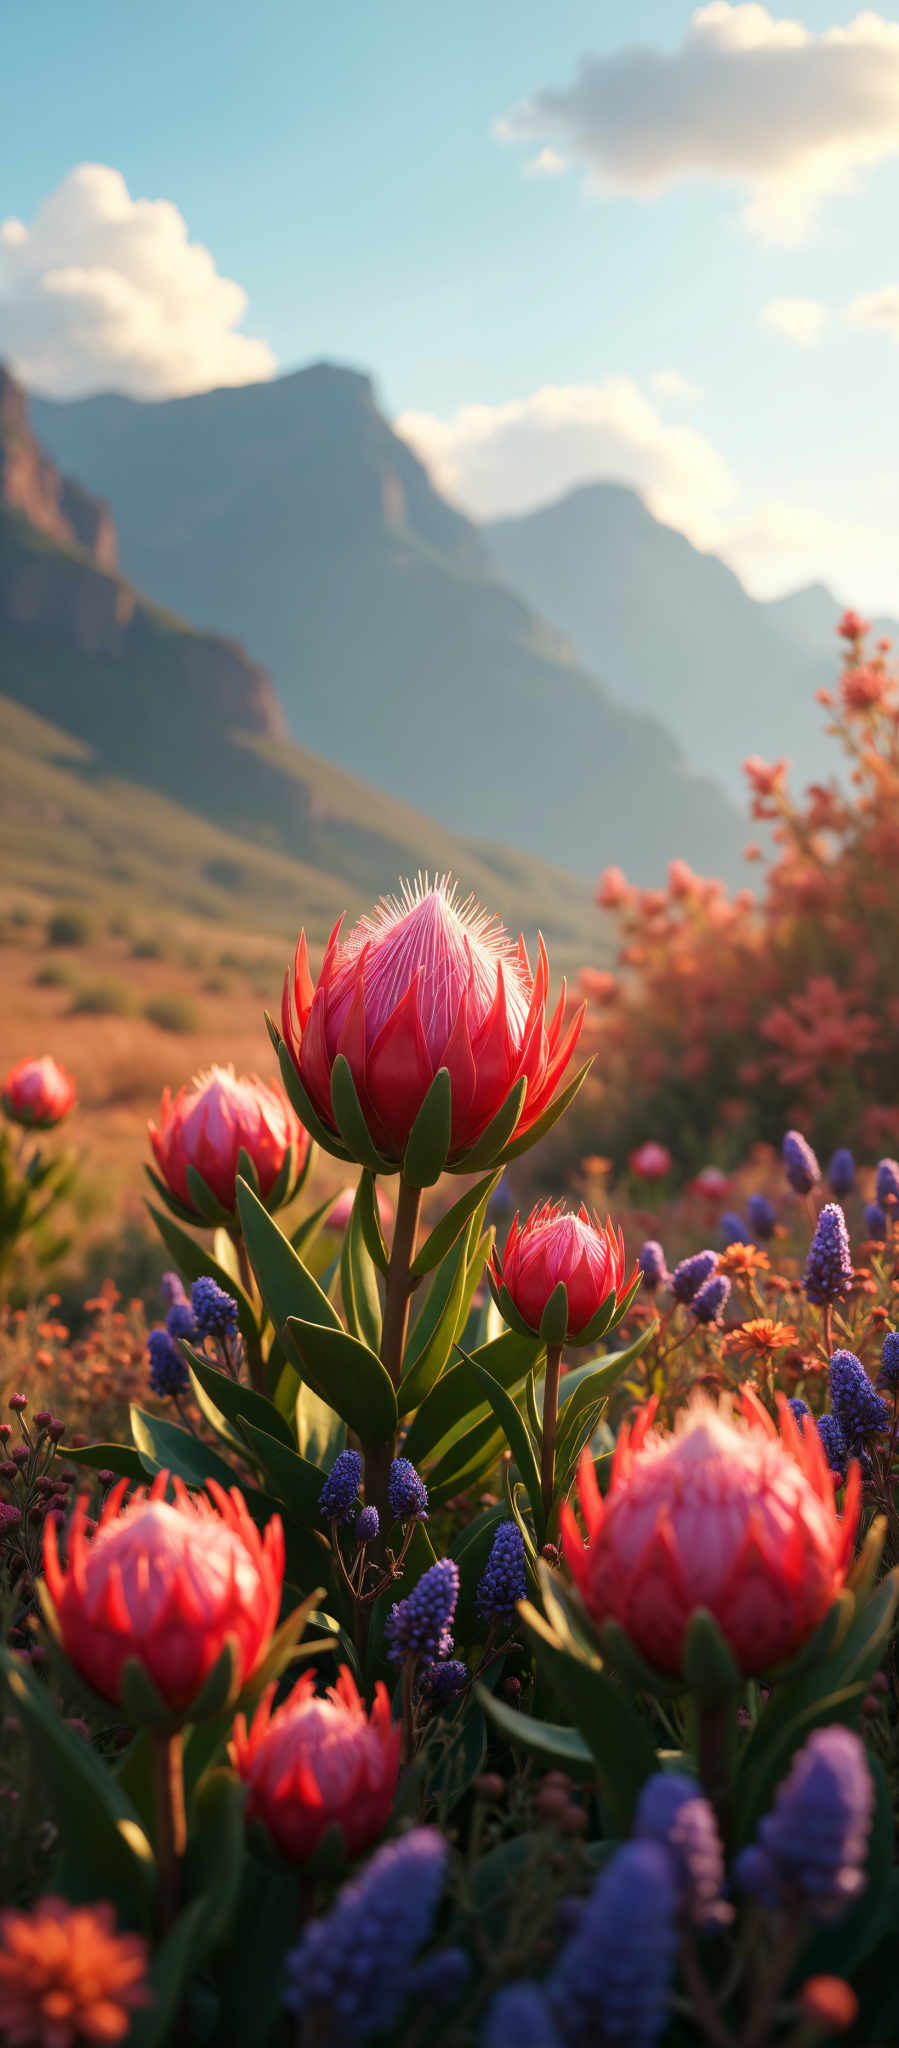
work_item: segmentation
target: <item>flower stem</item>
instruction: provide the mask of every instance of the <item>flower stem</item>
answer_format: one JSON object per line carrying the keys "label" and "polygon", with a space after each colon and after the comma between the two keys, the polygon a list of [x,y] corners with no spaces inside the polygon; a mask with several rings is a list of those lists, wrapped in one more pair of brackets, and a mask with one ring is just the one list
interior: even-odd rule
{"label": "flower stem", "polygon": [[177,1915],[180,1895],[181,1867],[186,1845],[186,1818],[184,1792],[182,1731],[166,1732],[154,1729],[151,1734],[153,1791],[156,1820],[156,1849],[159,1880],[158,1897],[160,1932],[164,1935],[171,1927]]}
{"label": "flower stem", "polygon": [[[422,1192],[400,1176],[395,1224],[385,1283],[385,1298],[380,1355],[394,1388],[398,1388],[401,1377],[411,1298],[415,1284],[411,1276],[420,1219]],[[393,1439],[382,1442],[363,1442],[365,1496],[366,1504],[377,1508],[380,1526],[378,1538],[371,1547],[374,1562],[383,1564],[390,1518],[388,1499],[389,1472],[395,1449]],[[359,1621],[360,1651],[363,1655],[368,1631],[368,1608]]]}
{"label": "flower stem", "polygon": [[415,1674],[417,1665],[417,1655],[406,1656],[403,1664],[402,1677],[402,1723],[403,1727],[402,1758],[404,1762],[410,1762],[415,1748],[413,1695]]}
{"label": "flower stem", "polygon": [[548,1530],[553,1503],[555,1472],[555,1458],[558,1400],[562,1351],[561,1345],[548,1345],[547,1352],[544,1385],[542,1422],[541,1475],[542,1500],[546,1525]]}
{"label": "flower stem", "polygon": [[714,1809],[723,1841],[728,1841],[729,1798],[732,1779],[736,1738],[736,1696],[729,1696],[722,1701],[712,1704],[696,1701],[696,1749],[699,1778],[705,1793]]}
{"label": "flower stem", "polygon": [[[231,1234],[237,1255],[241,1283],[251,1302],[256,1302],[258,1298],[252,1269],[242,1233],[239,1229],[234,1229]],[[265,1393],[263,1363],[260,1340],[257,1334],[245,1341],[246,1358],[252,1387],[256,1392]]]}

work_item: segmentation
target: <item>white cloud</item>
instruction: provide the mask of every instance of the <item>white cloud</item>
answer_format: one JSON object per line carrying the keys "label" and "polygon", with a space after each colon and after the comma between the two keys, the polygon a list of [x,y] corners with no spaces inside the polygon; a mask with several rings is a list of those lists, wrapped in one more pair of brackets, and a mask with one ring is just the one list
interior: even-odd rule
{"label": "white cloud", "polygon": [[437,487],[477,519],[527,512],[560,496],[581,483],[607,478],[635,487],[658,518],[682,531],[697,547],[717,553],[735,569],[755,597],[776,596],[808,580],[827,580],[841,601],[884,613],[897,610],[895,564],[899,547],[899,492],[885,482],[874,505],[867,485],[862,485],[857,503],[842,502],[839,516],[789,500],[747,500],[712,443],[693,429],[668,426],[640,387],[628,377],[610,377],[597,386],[541,388],[523,399],[495,405],[468,405],[447,419],[409,411],[393,423],[427,465]]}
{"label": "white cloud", "polygon": [[568,166],[565,158],[550,147],[543,147],[535,158],[529,159],[524,168],[523,175],[529,179],[556,177],[564,173]]}
{"label": "white cloud", "polygon": [[649,379],[651,387],[658,398],[691,403],[698,402],[703,396],[702,388],[689,381],[678,369],[663,369],[653,373]]}
{"label": "white cloud", "polygon": [[541,88],[495,125],[500,140],[560,145],[569,158],[587,169],[591,190],[652,198],[689,179],[719,179],[737,187],[744,195],[743,220],[751,230],[785,242],[797,241],[809,226],[824,195],[854,190],[860,171],[899,151],[899,25],[868,9],[846,25],[815,34],[797,20],[776,20],[763,5],[716,0],[693,13],[683,42],[673,51],[639,43],[583,59],[570,85]]}
{"label": "white cloud", "polygon": [[83,164],[73,168],[42,203],[29,226],[11,218],[0,224],[0,318],[4,356],[26,385],[55,396],[75,396],[111,388],[140,398],[161,398],[209,388],[265,380],[277,365],[268,343],[236,332],[248,302],[239,284],[219,274],[210,252],[189,240],[187,225],[177,208],[166,200],[132,200],[120,172],[100,164]]}
{"label": "white cloud", "polygon": [[735,494],[735,486],[723,461],[708,441],[692,428],[667,425],[634,380],[623,376],[585,387],[544,386],[526,398],[497,405],[468,405],[447,420],[428,413],[406,412],[394,424],[427,465],[438,486],[481,519],[530,509],[600,475],[633,484],[659,516],[690,531],[720,512]]}
{"label": "white cloud", "polygon": [[847,318],[853,326],[885,331],[899,341],[899,285],[891,285],[857,297],[850,304],[847,310]]}
{"label": "white cloud", "polygon": [[764,325],[780,332],[800,346],[813,346],[820,340],[828,315],[826,307],[819,302],[806,298],[785,298],[774,299],[764,307],[761,318]]}

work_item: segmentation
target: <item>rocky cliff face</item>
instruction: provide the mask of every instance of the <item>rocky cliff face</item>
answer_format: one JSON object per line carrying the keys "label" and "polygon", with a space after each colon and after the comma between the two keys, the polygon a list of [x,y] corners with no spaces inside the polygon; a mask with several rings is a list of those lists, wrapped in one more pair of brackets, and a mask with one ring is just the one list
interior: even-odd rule
{"label": "rocky cliff face", "polygon": [[26,394],[0,366],[0,619],[14,628],[53,638],[80,654],[146,659],[152,650],[159,670],[157,701],[161,717],[167,706],[173,723],[186,717],[209,720],[212,729],[232,729],[266,738],[283,739],[286,730],[278,698],[265,671],[250,660],[239,643],[196,631],[147,604],[117,572],[118,549],[115,525],[108,504],[62,474],[44,452],[30,428]]}
{"label": "rocky cliff face", "polygon": [[38,531],[63,546],[76,547],[89,555],[98,567],[114,573],[118,565],[118,546],[115,526],[108,505],[71,480],[64,478],[37,442],[30,428],[26,395],[7,371],[0,365],[0,505],[23,516]]}

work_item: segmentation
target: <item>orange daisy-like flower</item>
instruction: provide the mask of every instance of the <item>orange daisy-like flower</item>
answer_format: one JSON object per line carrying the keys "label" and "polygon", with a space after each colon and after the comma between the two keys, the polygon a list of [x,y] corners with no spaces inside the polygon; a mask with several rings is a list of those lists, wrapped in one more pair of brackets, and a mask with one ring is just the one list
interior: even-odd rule
{"label": "orange daisy-like flower", "polygon": [[749,1243],[733,1242],[720,1253],[718,1270],[736,1278],[752,1275],[769,1267],[768,1253],[761,1248]]}
{"label": "orange daisy-like flower", "polygon": [[791,1325],[767,1318],[754,1318],[728,1333],[723,1342],[723,1350],[743,1361],[762,1359],[788,1347],[797,1341],[797,1330]]}
{"label": "orange daisy-like flower", "polygon": [[29,1911],[9,1910],[0,1915],[0,2035],[9,2048],[101,2048],[126,2040],[133,2011],[149,2003],[147,1945],[140,1936],[118,1933],[112,1905],[73,1906],[60,1897],[46,1896]]}

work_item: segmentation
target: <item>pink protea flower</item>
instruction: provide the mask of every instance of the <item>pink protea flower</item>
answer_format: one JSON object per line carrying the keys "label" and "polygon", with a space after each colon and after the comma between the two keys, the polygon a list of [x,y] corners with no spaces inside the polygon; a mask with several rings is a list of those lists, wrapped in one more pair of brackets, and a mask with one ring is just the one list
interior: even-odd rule
{"label": "pink protea flower", "polygon": [[[341,1157],[357,1157],[353,1128],[335,1105],[332,1081],[338,1056],[345,1057],[368,1133],[383,1170],[400,1168],[413,1125],[439,1068],[447,1069],[451,1086],[451,1135],[444,1164],[464,1171],[468,1155],[521,1081],[525,1083],[522,1107],[513,1127],[515,1146],[540,1120],[572,1055],[582,1023],[583,1007],[566,1027],[565,986],[551,1020],[547,1021],[548,962],[541,940],[536,975],[532,975],[523,939],[516,948],[501,925],[469,899],[461,903],[447,877],[430,887],[426,878],[404,885],[400,899],[385,899],[340,942],[340,923],[331,934],[317,984],[311,981],[303,932],[283,991],[282,1028],[286,1051],[311,1111],[315,1134]],[[487,1161],[499,1160],[512,1134],[508,1129]]]}
{"label": "pink protea flower", "polygon": [[703,1167],[690,1183],[691,1189],[709,1200],[719,1200],[730,1186],[730,1177],[715,1165],[710,1164]]}
{"label": "pink protea flower", "polygon": [[302,1862],[312,1854],[331,1823],[341,1828],[347,1857],[358,1856],[378,1839],[389,1820],[398,1778],[402,1725],[391,1723],[389,1696],[383,1682],[378,1682],[369,1718],[348,1667],[342,1666],[335,1685],[323,1697],[315,1696],[315,1673],[305,1672],[285,1702],[272,1714],[275,1686],[267,1689],[248,1732],[244,1716],[236,1717],[230,1753],[234,1768],[249,1787],[247,1817],[260,1817],[285,1855]]}
{"label": "pink protea flower", "polygon": [[7,1116],[26,1127],[48,1128],[60,1122],[73,1106],[76,1099],[76,1085],[73,1078],[50,1055],[39,1058],[24,1057],[10,1069],[2,1085],[2,1103]]}
{"label": "pink protea flower", "polygon": [[173,1503],[164,1498],[170,1474],[157,1473],[148,1492],[139,1489],[120,1513],[128,1482],[123,1479],[107,1495],[95,1535],[87,1538],[85,1501],[77,1504],[68,1531],[68,1569],[61,1567],[55,1524],[49,1517],[44,1528],[44,1573],[64,1649],[71,1663],[104,1698],[121,1705],[124,1667],[132,1659],[142,1668],[171,1712],[186,1719],[227,1642],[235,1650],[235,1684],[238,1689],[262,1662],[278,1620],[284,1569],[284,1539],[280,1517],[273,1516],[261,1535],[237,1487],[227,1493],[210,1479],[209,1495],[190,1494],[175,1477]]}
{"label": "pink protea flower", "polygon": [[567,1307],[564,1323],[559,1317],[559,1333],[553,1328],[551,1342],[593,1341],[600,1312],[614,1294],[611,1318],[603,1321],[603,1329],[610,1329],[624,1311],[623,1299],[640,1279],[637,1263],[625,1278],[626,1256],[622,1233],[608,1219],[605,1225],[582,1204],[577,1215],[548,1202],[536,1208],[520,1228],[517,1214],[510,1229],[501,1260],[494,1248],[487,1273],[501,1311],[534,1332],[539,1334],[546,1309],[559,1285],[564,1285]]}
{"label": "pink protea flower", "polygon": [[672,1155],[666,1146],[654,1140],[647,1140],[629,1155],[629,1163],[632,1170],[639,1178],[651,1181],[664,1178],[672,1167]]}
{"label": "pink protea flower", "polygon": [[654,1399],[619,1433],[608,1494],[601,1497],[590,1455],[581,1456],[577,1483],[589,1539],[585,1548],[569,1504],[562,1511],[562,1547],[579,1591],[595,1623],[615,1620],[656,1671],[679,1674],[687,1625],[698,1607],[712,1613],[744,1675],[765,1671],[793,1655],[819,1624],[843,1586],[852,1559],[860,1496],[859,1467],[851,1465],[842,1519],[836,1512],[833,1483],[814,1422],[801,1433],[785,1398],[778,1396],[781,1434],[751,1389],[742,1389],[739,1414],[698,1394],[679,1417],[672,1435],[650,1432],[656,1404]]}
{"label": "pink protea flower", "polygon": [[194,1168],[224,1212],[234,1213],[239,1152],[245,1149],[256,1172],[260,1199],[270,1208],[278,1207],[293,1196],[308,1154],[310,1138],[282,1093],[254,1076],[237,1076],[231,1065],[199,1073],[172,1098],[168,1087],[162,1094],[159,1127],[150,1121],[148,1130],[159,1173],[176,1201],[194,1217],[201,1215],[188,1182],[188,1167]]}

